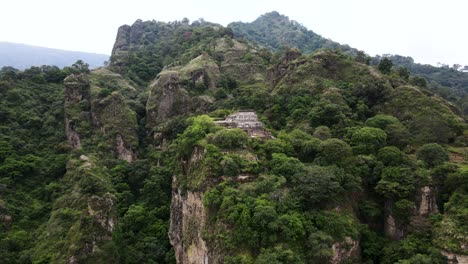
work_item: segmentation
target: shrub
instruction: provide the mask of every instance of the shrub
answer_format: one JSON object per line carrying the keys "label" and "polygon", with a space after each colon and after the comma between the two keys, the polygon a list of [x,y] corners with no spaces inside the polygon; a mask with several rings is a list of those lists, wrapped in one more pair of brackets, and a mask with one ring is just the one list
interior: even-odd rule
{"label": "shrub", "polygon": [[320,126],[316,128],[313,134],[314,137],[319,139],[321,140],[325,140],[331,138],[331,134],[330,129],[326,126]]}

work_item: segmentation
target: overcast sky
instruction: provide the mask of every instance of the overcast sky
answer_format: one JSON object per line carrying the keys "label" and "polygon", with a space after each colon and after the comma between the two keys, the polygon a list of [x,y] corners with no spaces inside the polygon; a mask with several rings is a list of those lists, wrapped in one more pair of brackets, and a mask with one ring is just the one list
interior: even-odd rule
{"label": "overcast sky", "polygon": [[0,15],[0,40],[62,49],[110,54],[118,27],[124,24],[132,24],[136,19],[167,21],[181,20],[185,16],[192,21],[200,18],[225,25],[233,21],[251,22],[262,14],[275,10],[302,24],[322,36],[365,51],[371,55],[388,53],[412,56],[417,62],[435,64],[440,61],[451,65],[456,63],[468,66],[468,39],[467,24],[468,0],[304,0],[300,1],[292,0],[198,0],[194,1],[184,0],[125,0],[2,0]]}

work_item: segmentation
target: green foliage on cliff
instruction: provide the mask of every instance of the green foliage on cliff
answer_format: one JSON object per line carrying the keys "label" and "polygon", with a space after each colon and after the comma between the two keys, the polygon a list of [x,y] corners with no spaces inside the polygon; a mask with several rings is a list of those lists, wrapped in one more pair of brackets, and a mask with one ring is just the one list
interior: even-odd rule
{"label": "green foliage on cliff", "polygon": [[[255,91],[250,90],[252,86],[242,85],[225,98],[218,99],[219,107],[253,108],[273,131],[277,130],[277,138],[268,140],[252,140],[235,148],[223,146],[215,142],[216,135],[206,135],[207,141],[217,144],[225,150],[217,151],[197,137],[198,146],[205,149],[205,155],[193,165],[190,174],[178,178],[189,184],[181,185],[205,193],[204,203],[207,209],[209,221],[202,235],[210,246],[217,248],[228,263],[248,263],[256,261],[280,261],[291,252],[296,258],[289,261],[301,263],[320,263],[333,257],[332,244],[342,242],[348,237],[362,242],[363,260],[379,261],[390,257],[398,260],[414,261],[408,254],[418,255],[413,259],[444,259],[431,242],[437,235],[432,233],[422,238],[419,233],[430,225],[416,223],[413,208],[418,205],[418,191],[436,178],[439,173],[426,172],[429,167],[417,161],[412,152],[422,142],[448,142],[454,140],[450,133],[459,134],[464,122],[441,101],[422,94],[408,106],[401,105],[405,110],[394,115],[394,108],[389,107],[400,101],[398,90],[406,87],[392,88],[389,84],[390,80],[373,69],[355,63],[350,57],[334,52],[321,52],[290,64],[289,72],[268,93],[268,88],[258,85]],[[408,236],[415,235],[407,241],[427,246],[407,247],[406,240],[399,243],[391,243],[384,239],[384,231],[380,226],[390,214],[395,220],[396,228]],[[258,158],[257,169],[242,179],[244,163],[231,156],[240,151],[250,153]],[[408,116],[427,120],[439,116],[448,124],[441,127],[431,126],[437,122],[419,124]],[[250,100],[255,100],[262,94],[262,104],[249,104]],[[427,138],[417,135],[422,130],[435,136]],[[452,191],[447,190],[437,198],[449,195]],[[420,91],[414,87],[407,87],[409,92]],[[362,203],[358,211],[352,208]],[[217,134],[223,134],[228,131],[220,130]],[[316,67],[318,63],[327,70]],[[429,105],[440,110],[435,112]],[[365,193],[362,197],[353,195]],[[340,210],[330,211],[338,206]],[[364,229],[359,223],[367,225]]]}

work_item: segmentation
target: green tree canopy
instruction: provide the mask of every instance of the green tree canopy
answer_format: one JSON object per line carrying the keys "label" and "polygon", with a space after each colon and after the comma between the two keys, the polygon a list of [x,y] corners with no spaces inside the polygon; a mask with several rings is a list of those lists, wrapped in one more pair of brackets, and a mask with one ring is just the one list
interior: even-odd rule
{"label": "green tree canopy", "polygon": [[377,150],[386,145],[387,135],[382,129],[370,127],[364,127],[354,132],[351,138],[351,142],[353,146],[353,151],[358,154],[372,154],[377,152]]}
{"label": "green tree canopy", "polygon": [[221,148],[232,149],[241,147],[247,143],[248,137],[246,133],[242,130],[238,128],[233,128],[235,129],[222,129],[216,132],[213,137],[213,143]]}
{"label": "green tree canopy", "polygon": [[384,57],[380,62],[378,66],[378,68],[381,72],[385,74],[389,74],[390,73],[393,66],[393,61],[386,57]]}
{"label": "green tree canopy", "polygon": [[436,166],[441,164],[449,159],[448,155],[445,149],[440,145],[436,143],[429,143],[431,144],[426,144],[419,148],[416,154],[418,159],[422,160],[427,166],[432,167]]}
{"label": "green tree canopy", "polygon": [[319,163],[326,164],[338,164],[345,160],[346,158],[350,157],[352,153],[351,148],[347,143],[339,139],[333,138],[321,142],[318,148],[318,153],[319,153],[317,158]]}

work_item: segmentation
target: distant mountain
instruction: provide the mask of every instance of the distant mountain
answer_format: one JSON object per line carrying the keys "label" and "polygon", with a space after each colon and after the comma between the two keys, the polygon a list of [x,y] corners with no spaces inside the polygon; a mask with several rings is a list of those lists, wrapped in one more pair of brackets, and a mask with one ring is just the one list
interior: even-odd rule
{"label": "distant mountain", "polygon": [[318,49],[324,48],[333,49],[340,49],[346,51],[356,52],[356,50],[347,45],[341,45],[341,44],[325,38],[308,29],[299,23],[275,11],[262,15],[251,23],[237,22],[231,23],[227,26],[233,30],[235,37],[245,38],[247,40],[258,43],[265,47],[273,50],[277,50],[286,47],[294,47],[299,49],[304,53],[311,53]]}
{"label": "distant mountain", "polygon": [[15,43],[4,42],[0,42],[0,67],[9,66],[22,70],[32,66],[53,65],[60,67],[69,66],[78,60],[82,60],[90,65],[90,68],[95,68],[103,65],[104,61],[109,59],[109,55],[72,51],[62,50],[28,45]]}

